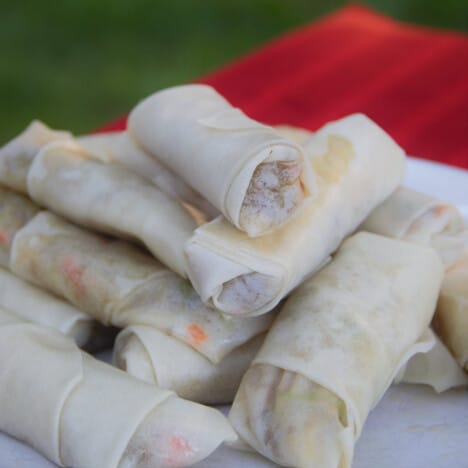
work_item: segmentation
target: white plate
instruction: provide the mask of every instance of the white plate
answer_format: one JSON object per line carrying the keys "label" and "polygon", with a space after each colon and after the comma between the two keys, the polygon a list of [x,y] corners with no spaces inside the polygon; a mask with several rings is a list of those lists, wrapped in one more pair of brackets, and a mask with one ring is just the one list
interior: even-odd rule
{"label": "white plate", "polygon": [[[366,423],[361,437],[356,446],[353,468],[468,468],[468,392],[464,390],[456,390],[437,395],[428,387],[416,385],[401,385],[390,388],[380,403],[371,413]],[[410,158],[405,184],[418,190],[454,202],[468,218],[468,171],[422,160]],[[31,448],[5,435],[0,432],[0,468],[52,468],[56,466],[45,459]],[[258,456],[234,451],[223,447],[207,459],[197,464],[196,468],[264,468],[278,466]]]}

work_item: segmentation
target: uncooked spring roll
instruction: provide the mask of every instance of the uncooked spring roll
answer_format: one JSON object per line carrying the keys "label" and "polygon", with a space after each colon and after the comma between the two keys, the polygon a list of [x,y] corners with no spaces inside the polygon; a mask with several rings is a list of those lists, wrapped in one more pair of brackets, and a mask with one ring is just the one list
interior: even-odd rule
{"label": "uncooked spring roll", "polygon": [[79,468],[153,468],[187,466],[206,457],[223,441],[235,439],[235,435],[223,415],[216,410],[181,399],[171,392],[137,380],[125,373],[99,361],[80,351],[73,341],[49,328],[17,320],[0,310],[0,360],[2,364],[0,375],[0,399],[2,406],[0,413],[0,429],[32,446],[58,465]]}
{"label": "uncooked spring roll", "polygon": [[263,334],[256,337],[234,350],[218,363],[214,363],[188,345],[168,335],[153,327],[143,326],[130,326],[123,330],[118,336],[115,343],[113,360],[115,365],[135,377],[163,388],[175,391],[180,397],[201,403],[210,404],[224,404],[231,403],[239,386],[242,377],[257,353],[264,338]]}
{"label": "uncooked spring roll", "polygon": [[232,424],[243,440],[265,456],[282,465],[293,467],[347,468],[351,466],[354,443],[359,436],[368,413],[377,404],[401,367],[414,353],[429,349],[434,343],[431,336],[423,338],[433,315],[444,267],[432,249],[363,232],[345,240],[330,264],[296,290],[287,301],[268,334],[259,353],[243,379],[229,416]]}
{"label": "uncooked spring roll", "polygon": [[462,368],[468,373],[468,249],[463,254],[447,271],[442,284],[441,292],[434,320],[434,327],[436,331]]}
{"label": "uncooked spring roll", "polygon": [[72,136],[69,132],[52,130],[40,121],[34,120],[24,131],[0,149],[0,184],[22,193],[27,193],[26,182],[28,170],[33,159],[39,150],[45,145],[52,141],[68,139]]}
{"label": "uncooked spring roll", "polygon": [[456,207],[449,203],[405,187],[399,187],[391,196],[375,209],[363,223],[360,229],[398,239],[402,239],[421,244],[430,245],[437,250],[446,266],[448,266],[458,258],[463,250],[468,244],[468,227]]}
{"label": "uncooked spring roll", "polygon": [[22,227],[39,211],[39,207],[27,198],[8,189],[0,187],[0,265],[8,268],[11,244],[16,233]]}
{"label": "uncooked spring roll", "polygon": [[197,225],[195,221],[177,201],[162,192],[150,182],[117,164],[105,164],[99,161],[74,141],[69,140],[46,145],[35,157],[28,174],[28,193],[35,202],[52,210],[78,224],[110,234],[141,241],[156,257],[182,276],[185,276],[185,262],[183,247]]}
{"label": "uncooked spring roll", "polygon": [[268,328],[274,318],[269,316],[247,319],[227,318],[203,304],[189,282],[164,267],[151,256],[127,242],[105,238],[77,227],[49,212],[41,212],[16,234],[11,251],[10,268],[18,275],[64,298],[104,324],[123,328],[132,325],[149,325],[183,341],[214,362],[218,362],[229,353]]}
{"label": "uncooked spring roll", "polygon": [[155,93],[137,105],[130,115],[128,121],[128,131],[145,149],[200,193],[232,223],[250,236],[259,236],[275,229],[287,221],[314,190],[312,174],[299,145],[284,138],[271,127],[259,123],[249,118],[240,110],[233,107],[211,87],[204,85],[185,85],[171,88]]}
{"label": "uncooked spring roll", "polygon": [[121,164],[132,170],[141,176],[153,182],[160,190],[173,197],[191,205],[197,208],[210,219],[211,219],[220,213],[205,199],[182,180],[166,168],[155,158],[150,155],[139,145],[134,141],[126,131],[98,134],[94,134],[77,137],[78,143],[95,155],[101,160],[106,163],[113,162]]}
{"label": "uncooked spring roll", "polygon": [[303,210],[284,227],[273,234],[253,240],[237,230],[221,217],[198,228],[186,245],[190,279],[204,302],[228,314],[257,315],[269,311],[289,292],[323,264],[344,238],[354,230],[372,210],[395,190],[403,178],[405,167],[405,155],[401,148],[378,126],[362,114],[355,114],[326,125],[310,138],[305,148],[317,177],[318,194],[316,198],[306,201]]}

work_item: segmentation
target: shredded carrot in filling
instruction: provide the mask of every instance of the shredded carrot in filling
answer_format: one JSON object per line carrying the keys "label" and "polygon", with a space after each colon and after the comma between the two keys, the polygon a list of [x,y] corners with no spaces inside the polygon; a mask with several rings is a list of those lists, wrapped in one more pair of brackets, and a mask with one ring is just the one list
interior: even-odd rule
{"label": "shredded carrot in filling", "polygon": [[432,211],[435,216],[438,217],[444,214],[449,208],[447,205],[439,205],[432,208]]}
{"label": "shredded carrot in filling", "polygon": [[76,264],[73,257],[68,256],[63,259],[61,264],[62,270],[66,276],[70,281],[79,295],[84,294],[85,288],[83,282],[83,278],[84,268]]}
{"label": "shredded carrot in filling", "polygon": [[0,231],[0,244],[7,245],[9,245],[11,241],[11,236],[9,232],[5,230],[1,230],[3,231]]}
{"label": "shredded carrot in filling", "polygon": [[172,464],[177,465],[186,460],[187,458],[193,451],[189,443],[185,438],[178,436],[171,436],[169,439],[169,459],[168,461]]}
{"label": "shredded carrot in filling", "polygon": [[204,343],[208,338],[208,336],[204,330],[198,325],[194,323],[191,323],[187,328],[188,333],[190,338],[194,345],[200,345]]}

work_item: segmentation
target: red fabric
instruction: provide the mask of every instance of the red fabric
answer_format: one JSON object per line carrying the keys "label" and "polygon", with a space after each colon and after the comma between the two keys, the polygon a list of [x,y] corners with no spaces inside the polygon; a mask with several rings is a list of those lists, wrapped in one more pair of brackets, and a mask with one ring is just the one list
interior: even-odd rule
{"label": "red fabric", "polygon": [[[235,62],[199,80],[213,86],[233,104],[255,119],[271,124],[287,123],[315,130],[326,122],[354,112],[364,112],[384,128],[404,147],[409,154],[461,167],[468,168],[468,37],[460,33],[446,32],[400,23],[360,6],[350,6],[279,38]],[[125,117],[106,126],[102,130],[121,129],[125,127]]]}

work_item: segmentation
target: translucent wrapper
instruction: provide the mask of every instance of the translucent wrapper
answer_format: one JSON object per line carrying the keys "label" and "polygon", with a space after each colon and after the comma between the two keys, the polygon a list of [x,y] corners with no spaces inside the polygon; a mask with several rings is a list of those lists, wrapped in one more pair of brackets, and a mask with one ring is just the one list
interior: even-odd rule
{"label": "translucent wrapper", "polygon": [[0,310],[0,358],[2,365],[0,376],[0,398],[2,405],[0,416],[0,429],[32,446],[58,465],[80,468],[111,468],[187,466],[205,457],[224,441],[236,439],[226,419],[216,410],[180,399],[171,392],[143,383],[108,365],[100,362],[80,351],[73,341],[51,329],[19,321]]}
{"label": "translucent wrapper", "polygon": [[265,335],[260,335],[234,350],[218,363],[215,364],[190,346],[152,327],[144,326],[131,326],[123,330],[117,337],[114,349],[114,364],[131,375],[145,381],[176,392],[180,397],[201,403],[210,404],[224,404],[231,403],[239,386],[241,379],[258,351]]}
{"label": "translucent wrapper", "polygon": [[22,227],[39,211],[39,207],[25,197],[10,190],[0,187],[0,265],[8,268],[11,244],[16,233]]}
{"label": "translucent wrapper", "polygon": [[433,337],[426,334],[433,314],[443,273],[443,267],[437,255],[432,249],[367,233],[359,233],[344,242],[331,263],[297,289],[287,301],[268,334],[259,353],[243,379],[229,416],[234,427],[244,441],[259,452],[282,465],[298,467],[343,468],[351,466],[354,443],[359,436],[368,413],[378,402],[400,369],[414,353],[428,351],[434,344]]}
{"label": "translucent wrapper", "polygon": [[77,137],[78,143],[95,155],[102,161],[107,163],[112,162],[121,164],[131,170],[143,177],[151,181],[161,190],[167,194],[197,208],[210,219],[220,213],[197,192],[184,182],[182,179],[175,175],[165,167],[155,158],[146,152],[138,143],[134,141],[126,131],[99,134],[94,134]]}
{"label": "translucent wrapper", "polygon": [[442,342],[430,329],[429,333],[433,336],[435,343],[433,347],[428,351],[415,354],[401,370],[395,380],[395,383],[425,384],[433,387],[436,392],[440,393],[453,388],[468,386],[468,375],[466,375]]}
{"label": "translucent wrapper", "polygon": [[233,107],[211,87],[204,85],[187,85],[167,89],[156,93],[139,103],[131,113],[128,120],[128,131],[145,149],[200,193],[236,227],[251,236],[259,236],[275,229],[287,221],[298,209],[306,197],[315,192],[313,178],[300,146],[284,138],[273,128],[259,123],[247,117],[243,112]]}
{"label": "translucent wrapper", "polygon": [[54,131],[38,120],[34,120],[24,131],[0,149],[0,183],[5,186],[22,193],[27,193],[26,182],[28,172],[31,162],[39,150],[45,145],[53,141],[67,139],[71,137],[71,133],[64,131]]}
{"label": "translucent wrapper", "polygon": [[468,373],[468,249],[462,255],[447,271],[442,286],[438,304],[434,320],[434,328],[437,333],[463,369]]}
{"label": "translucent wrapper", "polygon": [[406,187],[399,187],[391,196],[375,209],[363,223],[361,229],[394,238],[431,246],[437,250],[445,265],[448,266],[458,258],[463,250],[468,244],[468,227],[456,207],[449,203],[413,190]]}
{"label": "translucent wrapper", "polygon": [[183,252],[184,243],[190,236],[197,223],[177,201],[163,193],[150,182],[121,166],[116,164],[105,164],[99,161],[74,141],[54,142],[44,147],[35,157],[28,173],[28,193],[35,202],[52,210],[78,224],[101,231],[105,233],[140,241],[160,260],[182,276],[185,276],[185,260]]}
{"label": "translucent wrapper", "polygon": [[231,351],[268,329],[274,317],[262,317],[245,320],[226,317],[203,304],[189,282],[164,267],[152,257],[131,244],[106,238],[83,230],[48,212],[41,212],[16,234],[12,247],[10,267],[16,274],[64,298],[104,324],[123,328],[132,325],[145,325],[154,327],[190,345],[213,362],[218,362]]}
{"label": "translucent wrapper", "polygon": [[405,167],[405,156],[403,150],[380,128],[364,115],[356,114],[326,125],[309,139],[305,149],[316,175],[318,192],[316,198],[307,200],[303,209],[285,226],[274,233],[258,239],[249,238],[221,217],[198,228],[186,245],[189,278],[204,302],[226,313],[237,315],[258,315],[270,311],[283,297],[326,262],[327,258],[339,245],[345,236],[353,232],[372,210],[395,190],[403,178]]}
{"label": "translucent wrapper", "polygon": [[313,132],[307,129],[299,127],[284,124],[282,125],[278,125],[274,126],[275,130],[282,136],[287,139],[291,140],[301,145],[305,144],[313,134]]}
{"label": "translucent wrapper", "polygon": [[15,276],[6,270],[0,267],[0,307],[11,312],[19,318],[53,328],[70,337],[81,347],[86,346],[92,340],[95,326],[93,320],[89,316],[56,297]]}

